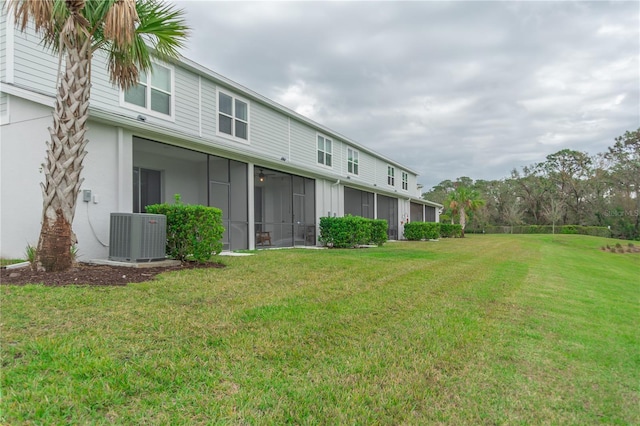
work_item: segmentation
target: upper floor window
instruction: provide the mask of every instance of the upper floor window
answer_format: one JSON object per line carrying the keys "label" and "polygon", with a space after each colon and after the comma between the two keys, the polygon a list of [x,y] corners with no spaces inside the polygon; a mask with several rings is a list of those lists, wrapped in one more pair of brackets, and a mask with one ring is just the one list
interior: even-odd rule
{"label": "upper floor window", "polygon": [[387,179],[388,185],[393,186],[395,186],[395,168],[391,166],[388,166],[388,170]]}
{"label": "upper floor window", "polygon": [[317,139],[317,159],[318,163],[327,166],[332,167],[332,140],[318,134]]}
{"label": "upper floor window", "polygon": [[173,116],[173,69],[154,63],[150,73],[140,72],[138,84],[130,88],[124,92],[124,102],[139,109],[152,114]]}
{"label": "upper floor window", "polygon": [[350,148],[347,148],[347,166],[348,172],[355,175],[359,175],[359,152]]}
{"label": "upper floor window", "polygon": [[218,132],[229,135],[236,138],[248,141],[249,137],[248,131],[249,117],[249,106],[247,102],[220,91],[218,99]]}
{"label": "upper floor window", "polygon": [[402,172],[402,189],[404,190],[408,190],[408,173],[404,172]]}

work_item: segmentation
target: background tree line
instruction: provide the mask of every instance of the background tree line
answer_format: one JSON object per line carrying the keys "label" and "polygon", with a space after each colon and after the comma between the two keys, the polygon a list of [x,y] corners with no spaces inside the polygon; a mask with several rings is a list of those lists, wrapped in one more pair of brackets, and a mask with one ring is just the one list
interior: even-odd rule
{"label": "background tree line", "polygon": [[[480,232],[489,225],[507,226],[522,225],[573,225],[610,227],[613,237],[640,240],[640,128],[616,138],[613,145],[605,152],[591,156],[585,152],[565,149],[547,156],[545,161],[513,170],[509,177],[499,180],[476,180],[466,177],[443,181],[424,194],[423,198],[443,204],[445,208],[441,216],[441,222],[466,220],[466,231]],[[480,203],[464,212],[461,219],[457,199],[462,187]]]}

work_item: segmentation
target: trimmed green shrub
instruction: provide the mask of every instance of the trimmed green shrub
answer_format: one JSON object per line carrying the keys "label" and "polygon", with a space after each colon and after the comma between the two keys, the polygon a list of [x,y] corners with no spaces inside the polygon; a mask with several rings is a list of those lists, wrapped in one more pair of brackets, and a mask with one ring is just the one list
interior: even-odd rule
{"label": "trimmed green shrub", "polygon": [[176,195],[176,203],[171,205],[165,203],[147,206],[146,212],[156,214],[164,214],[167,218],[167,254],[174,259],[184,261],[191,258],[199,262],[205,262],[222,251],[222,237],[225,229],[222,223],[222,211],[217,208],[198,205],[181,204],[179,195]]}
{"label": "trimmed green shrub", "polygon": [[423,240],[436,239],[440,237],[441,224],[432,222],[409,222],[404,225],[404,237],[409,240],[416,241]]}
{"label": "trimmed green shrub", "polygon": [[571,225],[565,225],[560,228],[560,233],[565,234],[577,234],[594,236],[605,237],[611,237],[611,231],[606,227],[589,226]]}
{"label": "trimmed green shrub", "polygon": [[372,244],[382,245],[387,239],[387,224],[386,220],[374,220],[356,216],[348,215],[344,217],[320,217],[320,236],[319,240],[325,245],[337,248],[351,248],[359,245]]}
{"label": "trimmed green shrub", "polygon": [[456,224],[440,223],[440,236],[444,238],[457,238],[462,236],[462,228],[460,224]]}
{"label": "trimmed green shrub", "polygon": [[[510,233],[517,234],[553,234],[553,225],[522,225],[520,226],[486,226],[484,229],[484,233],[491,234],[506,234]],[[577,234],[604,237],[611,237],[611,231],[606,227],[572,225],[571,225],[558,225],[554,227],[557,234]]]}
{"label": "trimmed green shrub", "polygon": [[420,222],[409,222],[404,225],[404,236],[407,240],[414,241],[418,241],[423,239],[423,232],[420,226],[419,227]]}
{"label": "trimmed green shrub", "polygon": [[560,232],[562,234],[578,234],[578,226],[576,225],[563,225],[562,227],[561,225]]}
{"label": "trimmed green shrub", "polygon": [[371,233],[370,242],[379,246],[381,246],[386,242],[388,238],[387,234],[388,226],[388,222],[383,219],[369,219],[371,223]]}

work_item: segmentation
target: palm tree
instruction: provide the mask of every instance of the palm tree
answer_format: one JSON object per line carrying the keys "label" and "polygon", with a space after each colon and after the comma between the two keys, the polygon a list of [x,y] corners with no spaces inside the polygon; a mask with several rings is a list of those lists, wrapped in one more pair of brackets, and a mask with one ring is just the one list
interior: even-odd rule
{"label": "palm tree", "polygon": [[[46,163],[42,165],[46,181],[41,184],[43,195],[42,227],[36,252],[36,267],[49,271],[67,270],[73,264],[71,249],[76,240],[72,227],[78,193],[83,180],[80,176],[86,151],[86,122],[89,117],[89,105],[91,82],[91,59],[98,49],[106,52],[111,82],[125,90],[137,84],[140,71],[150,71],[152,51],[161,59],[177,58],[179,50],[188,33],[182,11],[154,0],[10,0],[8,4],[20,31],[24,31],[30,19],[46,46],[59,55],[59,72],[53,118],[53,126],[49,128],[51,139],[47,144]],[[64,57],[64,69],[60,70],[62,62]]]}
{"label": "palm tree", "polygon": [[478,191],[464,186],[457,186],[455,190],[448,196],[449,207],[459,215],[459,220],[462,230],[462,237],[464,237],[464,231],[466,224],[466,212],[470,211],[474,211],[485,204],[484,200],[480,198]]}

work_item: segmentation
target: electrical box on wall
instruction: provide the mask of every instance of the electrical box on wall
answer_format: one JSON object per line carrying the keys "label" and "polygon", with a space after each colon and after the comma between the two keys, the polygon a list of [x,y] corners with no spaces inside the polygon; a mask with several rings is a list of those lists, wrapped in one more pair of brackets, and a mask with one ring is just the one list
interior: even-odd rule
{"label": "electrical box on wall", "polygon": [[92,197],[92,191],[87,189],[82,191],[83,202],[90,202]]}

